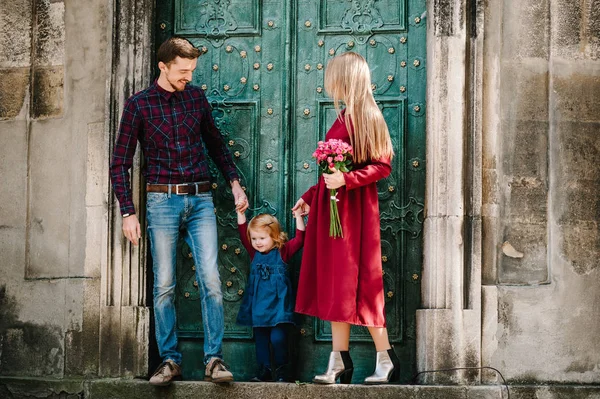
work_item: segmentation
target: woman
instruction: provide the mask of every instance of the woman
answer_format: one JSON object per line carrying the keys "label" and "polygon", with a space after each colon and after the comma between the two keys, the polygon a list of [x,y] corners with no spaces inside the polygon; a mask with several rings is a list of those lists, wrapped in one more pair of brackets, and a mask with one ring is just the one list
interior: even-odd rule
{"label": "woman", "polygon": [[[309,216],[297,295],[296,312],[317,317],[331,322],[332,334],[332,349],[327,370],[324,374],[315,376],[312,382],[332,385],[339,378],[341,383],[350,383],[354,367],[348,351],[351,325],[367,326],[375,344],[377,352],[375,373],[364,380],[366,384],[381,384],[399,378],[399,361],[390,345],[385,320],[380,238],[380,223],[376,182],[391,173],[392,144],[387,126],[372,94],[369,68],[364,58],[356,53],[348,52],[335,57],[328,63],[325,75],[325,89],[333,100],[338,117],[326,135],[326,139],[340,139],[350,143],[354,149],[353,170],[347,173],[337,171],[325,175],[298,200],[293,209],[300,209]],[[329,238],[329,189],[337,189],[338,207],[344,238]],[[340,102],[345,103],[345,109],[340,112]]]}

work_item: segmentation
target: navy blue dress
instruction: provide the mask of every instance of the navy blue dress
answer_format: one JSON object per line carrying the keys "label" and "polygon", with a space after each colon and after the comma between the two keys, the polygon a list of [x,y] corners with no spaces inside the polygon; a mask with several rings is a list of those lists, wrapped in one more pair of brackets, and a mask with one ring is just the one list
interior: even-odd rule
{"label": "navy blue dress", "polygon": [[284,323],[294,323],[294,299],[287,261],[302,247],[304,239],[304,231],[297,230],[296,237],[286,243],[279,249],[275,248],[265,254],[254,250],[248,241],[246,233],[247,225],[238,225],[242,242],[248,251],[252,259],[249,277],[237,318],[237,324],[255,327],[271,327]]}

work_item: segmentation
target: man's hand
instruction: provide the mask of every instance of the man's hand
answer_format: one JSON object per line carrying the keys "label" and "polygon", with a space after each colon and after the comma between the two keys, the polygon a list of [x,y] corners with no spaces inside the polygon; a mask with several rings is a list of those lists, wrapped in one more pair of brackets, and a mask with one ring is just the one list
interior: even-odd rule
{"label": "man's hand", "polygon": [[292,210],[296,215],[296,211],[300,210],[300,215],[303,216],[309,215],[308,214],[310,210],[310,207],[301,197],[296,203],[292,209]]}
{"label": "man's hand", "polygon": [[247,197],[244,191],[237,180],[235,180],[231,183],[232,193],[233,193],[236,211],[243,213],[249,206],[248,202]]}
{"label": "man's hand", "polygon": [[329,169],[333,172],[329,174],[323,174],[324,181],[328,189],[336,189],[345,185],[344,173],[336,169]]}
{"label": "man's hand", "polygon": [[135,214],[123,218],[122,228],[124,236],[134,245],[136,246],[138,245],[138,241],[141,237],[141,231],[140,224]]}

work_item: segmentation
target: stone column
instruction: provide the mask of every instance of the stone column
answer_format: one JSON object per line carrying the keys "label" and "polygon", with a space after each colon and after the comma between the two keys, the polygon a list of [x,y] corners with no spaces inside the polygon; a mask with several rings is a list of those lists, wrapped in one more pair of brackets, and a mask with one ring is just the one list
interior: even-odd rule
{"label": "stone column", "polygon": [[[106,262],[102,268],[100,339],[100,366],[99,375],[104,376],[145,376],[148,371],[148,347],[151,318],[149,310],[146,306],[146,282],[145,275],[146,255],[145,232],[138,248],[131,245],[123,238],[121,220],[118,201],[109,187],[109,202]],[[115,141],[124,101],[131,95],[149,85],[151,76],[152,35],[154,2],[150,0],[123,0],[114,3],[113,55],[110,88],[111,95],[107,109],[110,126],[110,155]],[[140,205],[141,182],[139,150],[132,171],[132,187],[137,210],[141,210]],[[144,215],[140,212],[138,216],[144,232],[145,221]]]}
{"label": "stone column", "polygon": [[[422,310],[417,311],[417,368],[419,372],[460,367],[476,367],[480,366],[481,318],[481,174],[481,132],[480,119],[481,63],[481,6],[474,0],[441,0],[428,2],[428,39],[427,43],[428,81],[426,217],[424,227],[424,250],[422,300]],[[423,374],[419,382],[436,383],[471,382],[480,379],[477,371],[450,371]]]}

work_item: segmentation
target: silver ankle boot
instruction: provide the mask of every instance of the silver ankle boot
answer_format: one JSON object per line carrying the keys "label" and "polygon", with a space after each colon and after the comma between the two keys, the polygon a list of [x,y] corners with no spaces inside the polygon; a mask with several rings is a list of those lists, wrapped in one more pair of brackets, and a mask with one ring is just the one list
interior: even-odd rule
{"label": "silver ankle boot", "polygon": [[337,379],[339,378],[341,384],[350,384],[353,372],[353,364],[348,351],[336,352],[338,351],[331,351],[327,371],[323,374],[315,376],[313,379],[313,383],[324,384],[335,384]]}
{"label": "silver ankle boot", "polygon": [[364,384],[373,385],[389,383],[391,381],[396,381],[399,377],[400,368],[399,365],[399,361],[393,349],[393,348],[386,351],[377,352],[376,363],[376,368],[374,374],[365,379]]}

